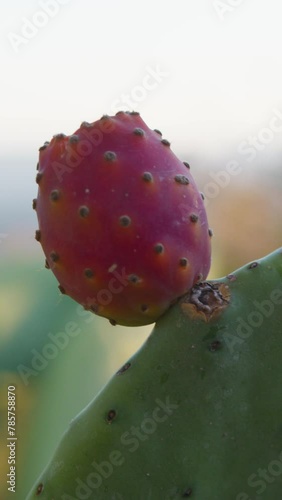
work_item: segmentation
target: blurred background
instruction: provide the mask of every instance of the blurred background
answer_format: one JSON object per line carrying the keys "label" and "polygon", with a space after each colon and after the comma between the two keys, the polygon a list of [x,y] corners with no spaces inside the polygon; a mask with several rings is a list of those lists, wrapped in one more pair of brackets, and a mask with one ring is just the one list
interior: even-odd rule
{"label": "blurred background", "polygon": [[[68,298],[59,294],[55,278],[44,267],[44,260],[40,245],[33,239],[37,226],[36,215],[31,208],[32,198],[36,197],[35,171],[39,146],[58,132],[73,133],[82,121],[94,121],[104,113],[113,114],[118,110],[139,110],[150,128],[159,128],[171,143],[173,151],[183,160],[188,161],[199,189],[205,193],[209,222],[214,231],[211,278],[219,277],[250,261],[263,256],[281,245],[282,187],[282,68],[281,51],[282,41],[281,20],[282,8],[280,0],[239,0],[155,1],[132,2],[128,0],[84,1],[72,0],[16,0],[0,4],[1,40],[0,231],[0,498],[23,499],[50,458],[70,420],[87,405],[112,375],[142,344],[152,327],[137,328],[111,327],[107,321],[89,314]],[[7,388],[10,384],[16,386],[17,406],[17,486],[15,494],[7,492]],[[71,337],[65,333],[71,321],[76,334]]]}

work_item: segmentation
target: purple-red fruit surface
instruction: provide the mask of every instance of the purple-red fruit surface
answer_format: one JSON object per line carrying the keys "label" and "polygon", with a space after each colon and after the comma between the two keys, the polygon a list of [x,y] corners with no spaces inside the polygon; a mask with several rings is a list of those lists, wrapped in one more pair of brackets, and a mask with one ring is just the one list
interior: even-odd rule
{"label": "purple-red fruit surface", "polygon": [[210,239],[211,235],[202,198],[191,175],[188,164],[179,160],[171,150],[169,142],[163,138],[158,130],[151,130],[136,112],[120,112],[112,117],[106,115],[94,123],[83,122],[78,130],[70,137],[60,133],[40,148],[37,178],[38,195],[33,204],[38,216],[39,228],[36,232],[36,238],[41,244],[46,257],[46,267],[51,268],[59,283],[59,289],[89,310],[108,319],[114,324],[133,326],[145,325],[156,321],[177,298],[181,296],[199,280],[206,278],[210,267]]}

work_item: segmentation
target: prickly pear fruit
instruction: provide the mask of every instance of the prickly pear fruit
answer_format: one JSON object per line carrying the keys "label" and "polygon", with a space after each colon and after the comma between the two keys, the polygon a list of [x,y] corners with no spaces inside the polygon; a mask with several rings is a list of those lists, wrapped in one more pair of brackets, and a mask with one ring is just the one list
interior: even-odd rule
{"label": "prickly pear fruit", "polygon": [[210,265],[210,233],[202,198],[191,175],[188,164],[179,160],[171,150],[169,142],[162,137],[159,131],[149,129],[137,112],[119,112],[115,117],[105,116],[93,123],[83,123],[73,135],[57,134],[51,141],[40,148],[37,178],[38,196],[33,205],[37,212],[39,228],[36,232],[36,238],[41,244],[46,256],[46,266],[51,268],[60,284],[59,289],[96,314],[109,318],[112,323],[135,326],[153,323],[175,300],[186,292],[197,280],[206,278]]}
{"label": "prickly pear fruit", "polygon": [[130,499],[179,500],[188,497],[194,500],[252,500],[261,498],[280,500],[282,489],[282,400],[281,395],[282,359],[282,248],[262,259],[245,266],[222,279],[197,284],[176,304],[159,319],[151,335],[140,350],[122,367],[98,396],[70,425],[54,457],[32,490],[27,500],[61,500],[88,499],[93,500]]}

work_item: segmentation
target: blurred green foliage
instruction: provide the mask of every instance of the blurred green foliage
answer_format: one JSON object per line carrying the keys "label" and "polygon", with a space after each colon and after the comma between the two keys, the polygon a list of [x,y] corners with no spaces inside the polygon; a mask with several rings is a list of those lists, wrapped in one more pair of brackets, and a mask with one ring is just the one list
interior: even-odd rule
{"label": "blurred green foliage", "polygon": [[[108,322],[85,311],[68,297],[62,296],[56,288],[56,281],[51,272],[43,268],[39,262],[17,260],[13,259],[0,264],[1,285],[0,338],[0,433],[1,437],[0,466],[1,472],[0,498],[4,500],[12,495],[17,500],[22,500],[41,471],[46,466],[69,423],[93,398],[105,384],[111,375],[143,341],[149,330],[136,329],[137,334],[133,340],[131,329],[114,328]],[[17,488],[15,494],[8,493],[6,481],[8,452],[6,447],[7,429],[7,389],[9,385],[16,385],[17,408],[16,412],[17,456]],[[126,342],[124,349],[120,347],[118,337]],[[115,331],[119,330],[120,336],[116,336]],[[133,341],[130,349],[130,335]]]}

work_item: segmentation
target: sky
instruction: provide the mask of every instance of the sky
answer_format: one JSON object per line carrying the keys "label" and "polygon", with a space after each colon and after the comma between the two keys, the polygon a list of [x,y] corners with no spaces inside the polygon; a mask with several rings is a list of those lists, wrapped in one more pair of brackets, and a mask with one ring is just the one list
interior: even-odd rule
{"label": "sky", "polygon": [[[143,118],[151,128],[158,128],[171,143],[173,151],[181,157],[207,172],[225,169],[229,161],[239,159],[246,166],[267,165],[278,162],[281,154],[282,120],[282,61],[281,57],[282,37],[281,23],[282,5],[280,0],[178,0],[174,3],[163,0],[144,0],[138,3],[127,0],[31,0],[25,1],[1,2],[0,13],[1,44],[0,49],[1,64],[0,204],[0,234],[7,233],[7,205],[10,222],[25,218],[34,224],[34,216],[26,205],[36,194],[34,180],[39,146],[58,132],[73,133],[83,120],[95,121],[104,113],[113,114],[119,109],[134,109],[140,111]],[[14,200],[25,208],[19,216]],[[246,175],[254,169],[246,169]]]}
{"label": "sky", "polygon": [[103,113],[112,114],[119,109],[128,109],[128,102],[140,111],[151,126],[161,128],[177,148],[187,147],[196,151],[204,148],[216,153],[227,144],[241,140],[271,118],[273,108],[282,109],[281,24],[282,6],[280,0],[225,0],[221,1],[203,0],[154,1],[144,0],[138,4],[125,0],[92,1],[88,0],[54,0],[20,1],[2,3],[1,24],[2,41],[1,46],[2,73],[1,80],[1,142],[2,152],[15,153],[16,144],[26,151],[58,132],[72,133],[82,120],[94,121]]}

